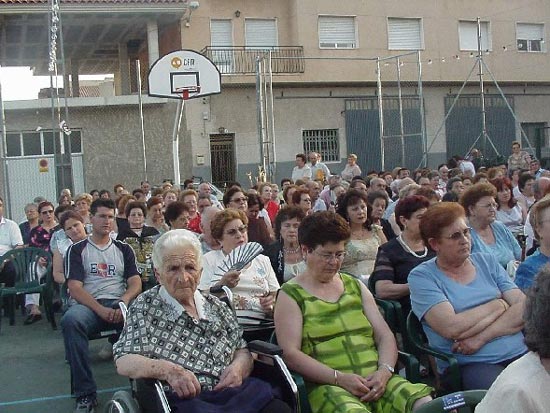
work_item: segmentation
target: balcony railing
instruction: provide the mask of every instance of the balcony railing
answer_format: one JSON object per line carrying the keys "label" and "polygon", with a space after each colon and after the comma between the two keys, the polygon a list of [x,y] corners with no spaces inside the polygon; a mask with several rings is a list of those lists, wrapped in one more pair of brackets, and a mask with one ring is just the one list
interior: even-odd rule
{"label": "balcony railing", "polygon": [[271,51],[272,71],[275,74],[281,74],[304,73],[304,58],[303,47],[299,46],[275,46],[271,48],[262,47],[238,46],[225,47],[221,46],[207,46],[200,52],[215,63],[221,74],[252,74],[256,73],[256,61],[257,57],[268,59],[269,54]]}

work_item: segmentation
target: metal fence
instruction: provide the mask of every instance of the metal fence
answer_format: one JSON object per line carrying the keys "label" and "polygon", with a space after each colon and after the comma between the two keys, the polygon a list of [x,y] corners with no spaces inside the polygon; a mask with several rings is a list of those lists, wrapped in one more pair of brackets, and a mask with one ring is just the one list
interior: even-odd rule
{"label": "metal fence", "polygon": [[[344,123],[340,128],[329,127],[316,129],[302,128],[301,136],[303,152],[315,151],[321,154],[323,160],[327,162],[337,162],[346,157],[346,153],[355,153],[358,157],[358,164],[368,169],[381,170],[398,165],[414,168],[423,157],[426,142],[420,52],[417,51],[384,58],[334,58],[302,57],[304,67],[322,60],[333,62],[335,67],[344,62],[355,62],[365,68],[365,77],[361,80],[362,86],[359,93],[352,88],[336,95],[331,90],[328,96],[320,92],[328,100],[338,99],[341,109],[336,112],[319,113],[313,116],[332,118],[333,124],[340,124],[339,114],[344,119]],[[285,118],[277,118],[276,113],[285,113],[276,80],[274,68],[288,59],[268,52],[258,58],[256,77],[258,133],[261,152],[261,164],[268,173],[268,179],[276,174],[278,147],[278,134],[285,122]],[[329,83],[317,85],[319,89],[332,87]]]}

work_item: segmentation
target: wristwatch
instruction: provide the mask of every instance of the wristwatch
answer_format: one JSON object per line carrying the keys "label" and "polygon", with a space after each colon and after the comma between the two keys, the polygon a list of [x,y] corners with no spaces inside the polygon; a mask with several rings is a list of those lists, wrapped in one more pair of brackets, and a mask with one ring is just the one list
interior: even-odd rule
{"label": "wristwatch", "polygon": [[395,372],[395,368],[390,365],[386,363],[380,363],[378,366],[378,368],[384,368],[388,370],[391,374],[394,374]]}

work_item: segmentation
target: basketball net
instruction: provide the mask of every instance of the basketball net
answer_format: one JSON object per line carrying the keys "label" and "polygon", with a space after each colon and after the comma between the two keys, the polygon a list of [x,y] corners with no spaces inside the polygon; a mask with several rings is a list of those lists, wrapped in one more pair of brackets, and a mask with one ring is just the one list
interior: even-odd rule
{"label": "basketball net", "polygon": [[196,94],[200,92],[201,88],[199,85],[195,85],[197,86],[192,86],[180,87],[176,89],[176,93],[180,95],[183,100],[187,100],[189,99],[191,94]]}

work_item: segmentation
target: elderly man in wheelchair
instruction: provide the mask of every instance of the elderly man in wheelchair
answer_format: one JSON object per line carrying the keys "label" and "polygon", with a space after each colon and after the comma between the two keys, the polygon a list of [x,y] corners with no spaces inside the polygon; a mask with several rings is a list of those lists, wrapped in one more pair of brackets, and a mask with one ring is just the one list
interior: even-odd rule
{"label": "elderly man in wheelchair", "polygon": [[165,394],[172,412],[292,412],[291,406],[281,401],[271,385],[262,379],[250,376],[253,368],[253,359],[242,336],[242,331],[233,312],[228,306],[212,295],[204,296],[197,290],[200,278],[202,257],[200,244],[195,235],[186,230],[173,230],[162,235],[155,244],[152,255],[155,273],[160,283],[137,298],[130,307],[124,329],[113,349],[117,370],[122,375],[135,379],[157,379],[167,383],[171,390]]}

